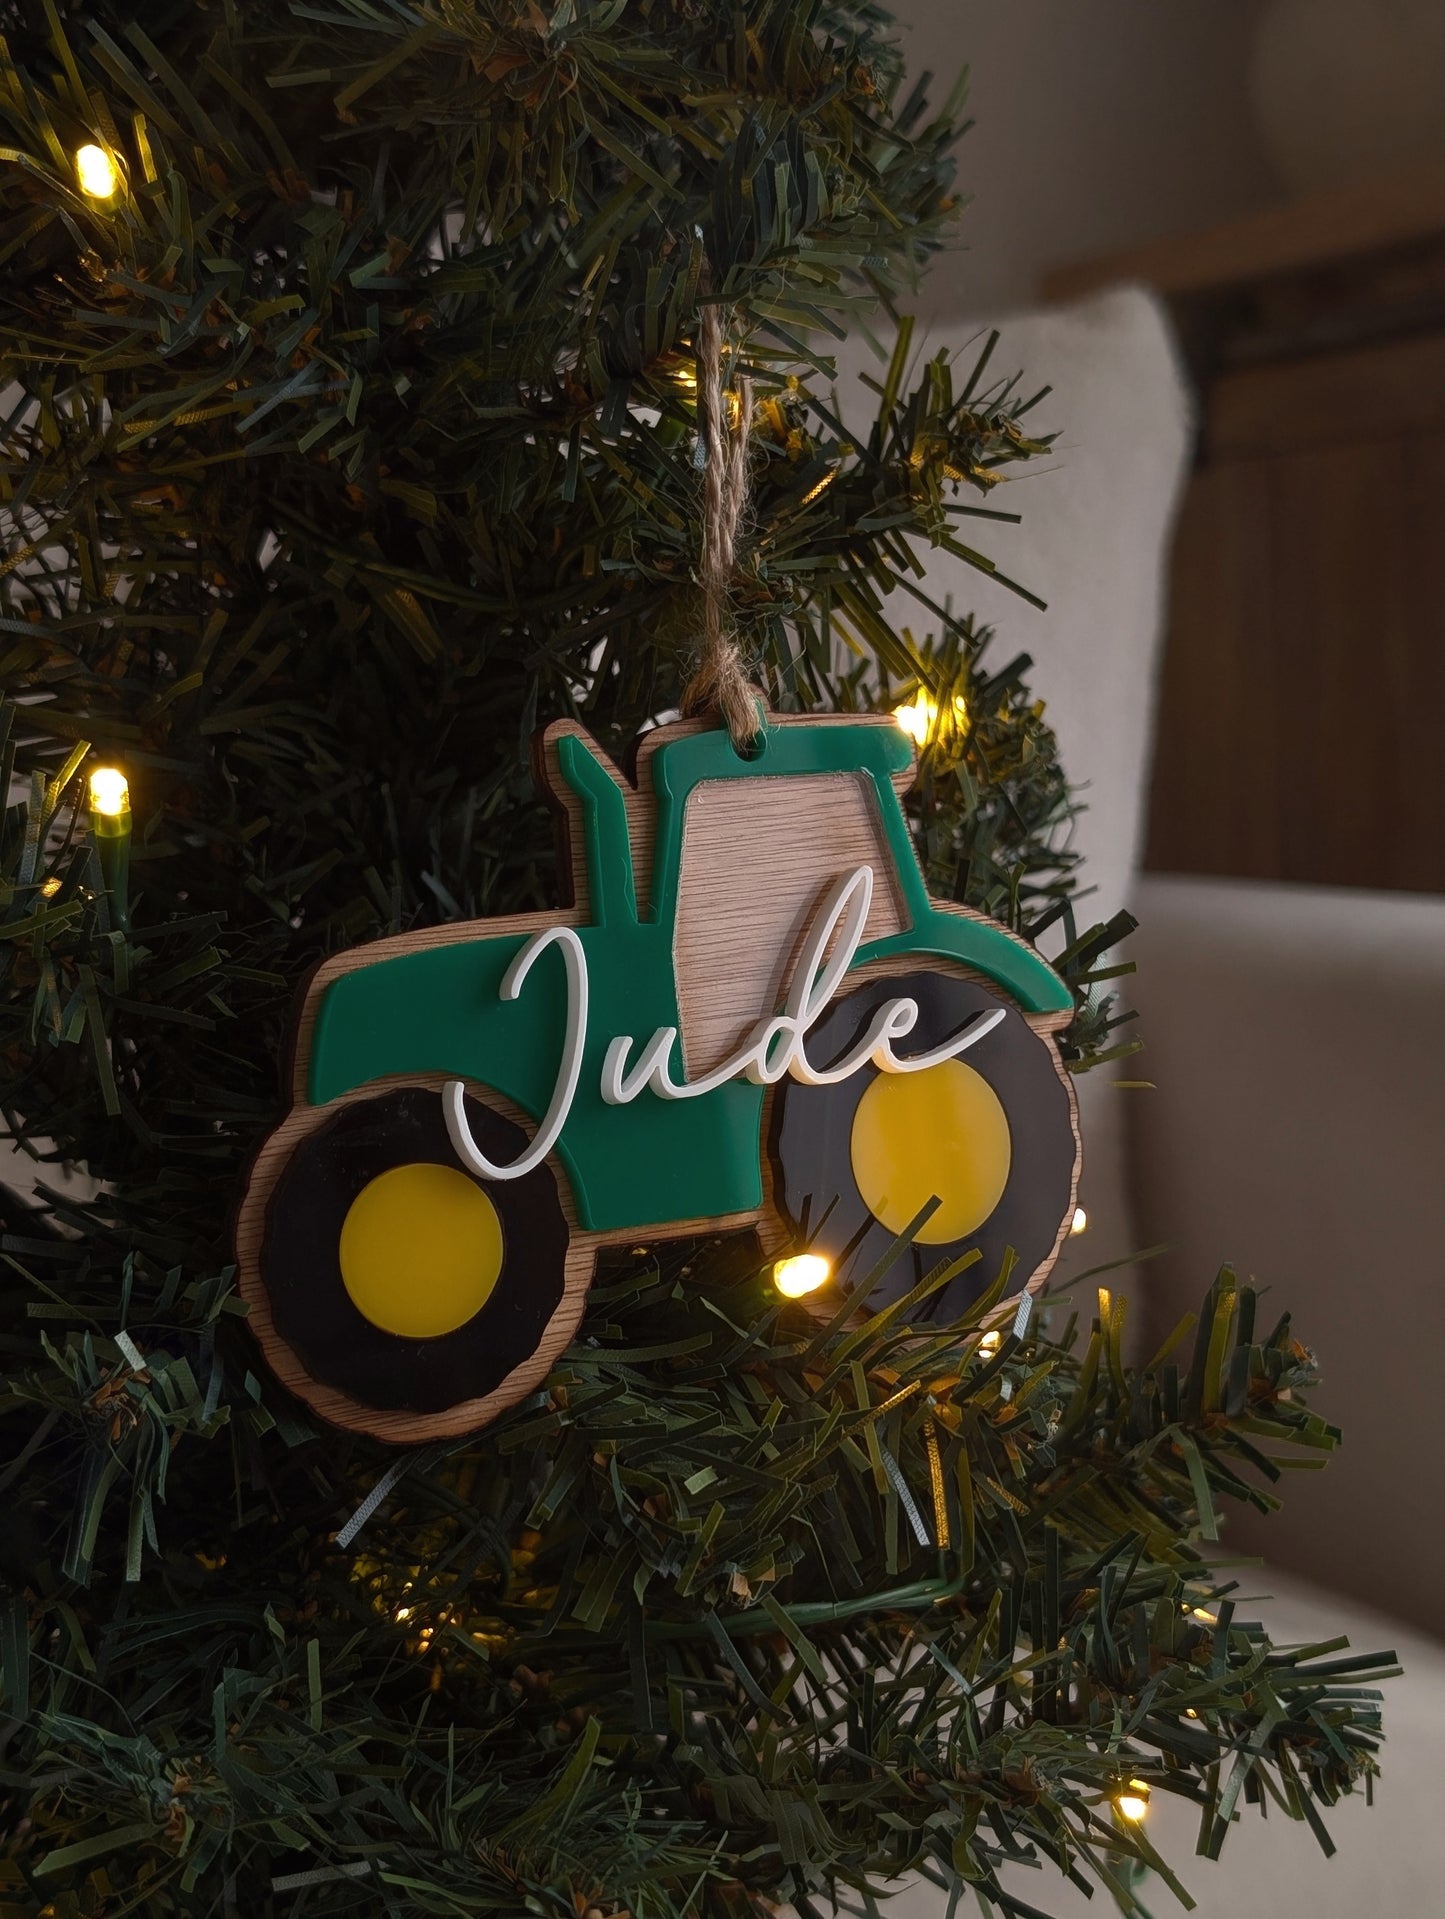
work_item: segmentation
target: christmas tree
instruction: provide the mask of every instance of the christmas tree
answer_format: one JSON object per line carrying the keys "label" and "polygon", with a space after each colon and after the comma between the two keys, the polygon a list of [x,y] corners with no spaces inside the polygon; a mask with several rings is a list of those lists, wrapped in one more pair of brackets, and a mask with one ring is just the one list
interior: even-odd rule
{"label": "christmas tree", "polygon": [[[1152,1791],[1192,1799],[1211,1856],[1247,1803],[1307,1821],[1374,1774],[1381,1657],[1277,1647],[1236,1608],[1216,1540],[1229,1500],[1269,1507],[1284,1464],[1320,1462],[1338,1436],[1307,1404],[1311,1356],[1228,1270],[1159,1355],[1126,1364],[1122,1299],[1058,1297],[999,1322],[1007,1268],[950,1320],[926,1316],[946,1270],[882,1309],[789,1302],[746,1236],[623,1249],[597,1274],[579,1335],[541,1387],[482,1432],[401,1451],[319,1422],[266,1372],[236,1289],[230,1226],[249,1159],[283,1107],[283,1059],[296,989],[326,955],[385,934],[553,903],[552,825],[528,771],[537,726],[575,715],[615,756],[695,678],[708,582],[699,533],[712,375],[750,415],[748,504],[725,581],[737,647],[778,712],[905,706],[926,744],[912,817],[931,886],[1034,939],[1060,922],[1075,1073],[1128,1048],[1102,983],[1127,918],[1076,925],[1070,793],[1022,660],[926,592],[921,560],[939,547],[992,573],[966,521],[999,519],[997,484],[1047,444],[1030,389],[992,366],[913,354],[906,295],[954,223],[962,96],[908,87],[887,14],[865,0],[14,0],[3,6],[0,340],[6,562],[0,577],[5,816],[0,856],[3,1116],[37,1183],[3,1190],[0,1905],[13,1914],[554,1913],[591,1919],[869,1907],[911,1872],[1002,1914],[1039,1911],[1037,1866],[1104,1887],[1131,1912],[1145,1866],[1176,1884],[1140,1817]],[[854,329],[884,343],[867,419],[834,394],[829,353]]]}

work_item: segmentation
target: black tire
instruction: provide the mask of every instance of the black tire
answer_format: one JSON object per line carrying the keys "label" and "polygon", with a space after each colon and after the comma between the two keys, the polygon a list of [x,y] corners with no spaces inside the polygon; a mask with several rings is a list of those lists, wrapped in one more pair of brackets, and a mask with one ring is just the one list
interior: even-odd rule
{"label": "black tire", "polygon": [[[536,1352],[564,1297],[568,1231],[554,1177],[544,1165],[517,1181],[483,1182],[459,1164],[448,1136],[439,1090],[408,1086],[345,1105],[300,1143],[280,1173],[268,1202],[260,1266],[277,1333],[293,1349],[312,1378],[371,1408],[420,1414],[437,1413],[495,1390]],[[341,1229],[354,1200],[382,1172],[417,1162],[451,1167],[484,1189],[502,1224],[503,1262],[490,1295],[466,1323],[433,1338],[402,1337],[371,1322],[354,1304],[342,1276],[339,1253]],[[520,1128],[471,1096],[465,1104],[473,1135],[488,1157],[501,1164],[516,1158],[528,1143]]]}
{"label": "black tire", "polygon": [[[1073,1202],[1078,1152],[1073,1103],[1053,1046],[1033,1030],[1013,1003],[971,979],[932,971],[873,979],[833,1004],[808,1037],[808,1056],[821,1068],[837,1061],[860,1039],[870,1016],[886,998],[909,995],[919,1003],[919,1025],[896,1049],[900,1056],[939,1047],[978,1015],[1004,1007],[1005,1018],[962,1057],[995,1092],[1008,1123],[1010,1152],[1006,1182],[993,1210],[974,1231],[959,1239],[906,1246],[881,1274],[865,1300],[875,1310],[900,1297],[940,1264],[976,1249],[981,1257],[919,1308],[918,1319],[946,1324],[991,1286],[1010,1253],[1015,1261],[1008,1290],[1017,1293],[1052,1255]],[[776,1204],[799,1240],[832,1258],[844,1285],[859,1286],[895,1244],[897,1232],[874,1217],[857,1186],[851,1151],[856,1110],[880,1070],[870,1065],[839,1084],[814,1088],[789,1078],[781,1085],[774,1102],[770,1139]]]}

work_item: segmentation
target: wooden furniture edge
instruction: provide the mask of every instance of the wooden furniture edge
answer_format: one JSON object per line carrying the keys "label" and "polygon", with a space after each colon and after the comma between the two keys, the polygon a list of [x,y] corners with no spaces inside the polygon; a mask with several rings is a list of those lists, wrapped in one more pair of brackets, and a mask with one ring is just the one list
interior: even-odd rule
{"label": "wooden furniture edge", "polygon": [[1217,223],[1191,233],[1165,236],[1152,242],[1062,264],[1046,272],[1038,283],[1044,300],[1064,303],[1121,284],[1142,283],[1165,295],[1199,294],[1394,247],[1445,232],[1445,164],[1394,172],[1346,187],[1271,205],[1236,220]]}

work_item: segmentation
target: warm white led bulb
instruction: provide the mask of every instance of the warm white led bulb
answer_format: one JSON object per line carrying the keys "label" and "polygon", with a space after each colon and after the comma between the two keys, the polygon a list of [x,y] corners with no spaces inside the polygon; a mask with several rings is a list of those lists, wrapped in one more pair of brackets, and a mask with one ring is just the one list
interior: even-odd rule
{"label": "warm white led bulb", "polygon": [[[937,734],[938,708],[936,701],[925,691],[920,690],[913,701],[901,704],[892,711],[895,722],[921,749]],[[952,701],[953,722],[961,730],[967,723],[966,703],[962,696],[955,696]]]}
{"label": "warm white led bulb", "polygon": [[901,704],[894,709],[893,717],[897,725],[921,748],[926,742],[933,722],[936,717],[936,705],[926,694],[920,693],[914,701]]}
{"label": "warm white led bulb", "polygon": [[1114,1804],[1121,1817],[1135,1823],[1143,1822],[1147,1814],[1149,1805],[1149,1789],[1146,1782],[1131,1778],[1126,1788],[1115,1796]]}
{"label": "warm white led bulb", "polygon": [[1075,1207],[1070,1226],[1070,1234],[1075,1235],[1083,1233],[1088,1227],[1088,1216],[1086,1210],[1081,1206]]}
{"label": "warm white led bulb", "polygon": [[97,199],[109,199],[114,195],[119,184],[119,172],[113,157],[103,146],[89,142],[79,148],[75,156],[76,173],[81,190],[89,197]]}
{"label": "warm white led bulb", "polygon": [[773,1281],[778,1291],[786,1298],[800,1298],[813,1292],[826,1283],[831,1274],[831,1263],[823,1256],[816,1254],[800,1254],[778,1261],[773,1268]]}
{"label": "warm white led bulb", "polygon": [[89,776],[89,790],[90,806],[94,812],[107,817],[118,817],[127,811],[129,800],[127,779],[123,772],[115,768],[102,767],[92,770]]}

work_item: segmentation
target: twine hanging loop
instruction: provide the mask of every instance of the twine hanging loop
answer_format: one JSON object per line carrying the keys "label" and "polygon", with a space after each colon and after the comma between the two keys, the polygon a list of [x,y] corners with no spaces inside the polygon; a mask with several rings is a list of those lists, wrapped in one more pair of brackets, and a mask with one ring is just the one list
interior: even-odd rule
{"label": "twine hanging loop", "polygon": [[742,753],[758,734],[760,694],[747,677],[732,620],[731,597],[736,570],[736,551],[748,493],[748,447],[753,411],[752,383],[743,377],[731,391],[724,384],[724,326],[721,305],[709,300],[701,309],[698,342],[698,410],[704,450],[702,524],[699,573],[703,605],[703,638],[700,662],[683,693],[682,710],[687,716],[714,713],[725,723],[735,747]]}

